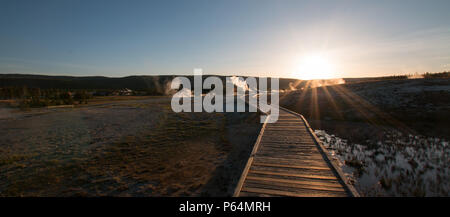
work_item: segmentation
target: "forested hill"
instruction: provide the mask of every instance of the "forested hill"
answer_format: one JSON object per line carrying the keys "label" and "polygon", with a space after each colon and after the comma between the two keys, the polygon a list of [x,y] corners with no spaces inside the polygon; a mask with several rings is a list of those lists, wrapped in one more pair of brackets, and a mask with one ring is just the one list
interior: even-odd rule
{"label": "forested hill", "polygon": [[50,88],[57,89],[116,89],[129,88],[135,90],[145,90],[157,88],[162,85],[166,84],[176,76],[132,76],[117,78],[95,76],[83,77],[61,76],[32,75],[16,74],[0,74],[0,87],[23,86],[31,88],[37,88],[46,89]]}
{"label": "forested hill", "polygon": [[[30,88],[53,89],[121,89],[126,88],[137,91],[163,91],[169,87],[170,81],[178,75],[161,75],[149,76],[145,75],[121,77],[119,78],[95,76],[80,77],[68,76],[27,75],[25,74],[0,74],[0,88],[5,87],[21,87],[25,86]],[[408,79],[408,75],[403,75],[401,76],[392,76],[368,78],[347,78],[341,79],[319,80],[315,82],[321,85],[327,85],[347,83],[369,82],[383,80],[399,80]],[[308,85],[312,87],[316,86],[307,81],[287,78],[279,78],[279,88],[282,90],[287,90],[300,89],[303,87]],[[430,73],[422,74],[421,77],[426,78],[444,78],[448,79],[450,76],[450,72],[442,72],[440,73]],[[193,83],[193,76],[185,76],[188,77]],[[225,76],[218,76],[224,81],[225,81]],[[203,78],[204,79],[210,75],[204,75]]]}
{"label": "forested hill", "polygon": [[[20,87],[25,86],[29,88],[54,89],[119,89],[128,88],[137,91],[146,91],[150,89],[163,89],[168,88],[169,82],[177,75],[137,76],[131,76],[116,78],[96,76],[79,77],[67,76],[28,75],[21,74],[0,74],[0,87]],[[299,84],[297,79],[280,79],[280,89],[289,89],[292,84]],[[188,77],[193,83],[193,76],[185,76]],[[222,76],[218,76],[224,81],[226,77]],[[204,79],[209,75],[206,75],[202,77]]]}

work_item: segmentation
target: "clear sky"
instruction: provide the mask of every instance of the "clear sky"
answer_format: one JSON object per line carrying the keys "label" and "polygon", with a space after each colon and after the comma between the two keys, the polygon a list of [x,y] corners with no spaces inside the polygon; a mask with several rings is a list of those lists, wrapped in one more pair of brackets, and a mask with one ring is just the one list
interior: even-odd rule
{"label": "clear sky", "polygon": [[333,77],[354,77],[387,75],[407,73],[450,70],[450,0],[426,0],[348,1],[327,1],[243,0],[239,1],[225,0],[144,1],[82,0],[0,0],[0,73],[15,73],[65,75],[100,75],[117,77],[131,75],[192,74],[193,68],[202,68],[206,74],[290,77],[295,77],[305,58],[318,56],[334,69]]}

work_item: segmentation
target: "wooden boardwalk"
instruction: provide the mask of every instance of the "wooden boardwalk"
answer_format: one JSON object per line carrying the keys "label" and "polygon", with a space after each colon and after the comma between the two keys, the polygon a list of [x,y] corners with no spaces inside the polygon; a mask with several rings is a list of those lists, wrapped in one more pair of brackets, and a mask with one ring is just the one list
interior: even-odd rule
{"label": "wooden boardwalk", "polygon": [[346,179],[340,170],[330,159],[325,149],[316,136],[303,116],[281,107],[278,122],[272,124],[264,123],[253,150],[233,195],[235,196],[265,196],[322,197],[326,197],[330,196],[335,197],[359,196],[352,186],[348,185]]}

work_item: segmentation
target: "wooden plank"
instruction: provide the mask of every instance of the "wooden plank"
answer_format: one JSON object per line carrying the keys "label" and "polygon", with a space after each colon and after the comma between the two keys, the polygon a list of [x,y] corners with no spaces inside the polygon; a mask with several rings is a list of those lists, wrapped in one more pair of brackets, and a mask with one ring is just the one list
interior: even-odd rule
{"label": "wooden plank", "polygon": [[303,142],[303,145],[316,146],[317,149],[317,147],[313,142],[312,144],[313,139],[311,138],[303,137],[285,136],[278,136],[272,135],[262,138],[262,142],[274,143],[277,142],[286,142],[286,144],[302,144]]}
{"label": "wooden plank", "polygon": [[289,147],[283,148],[285,147],[280,147],[265,145],[266,146],[261,146],[260,151],[263,152],[273,153],[274,152],[290,152],[298,154],[303,152],[311,154],[315,154],[319,153],[318,150],[317,150],[312,147]]}
{"label": "wooden plank", "polygon": [[272,124],[267,126],[268,128],[276,130],[278,129],[280,130],[284,128],[287,130],[301,130],[301,132],[308,133],[306,130],[307,128],[303,125],[286,124]]}
{"label": "wooden plank", "polygon": [[269,141],[261,142],[261,144],[268,145],[272,145],[287,146],[291,146],[293,145],[298,146],[309,147],[313,147],[317,148],[318,147],[314,144],[309,143],[311,142],[299,141],[289,141],[285,143],[273,142]]}
{"label": "wooden plank", "polygon": [[289,127],[282,127],[270,126],[272,127],[267,127],[268,130],[271,130],[267,132],[270,133],[275,133],[284,132],[291,133],[293,135],[301,135],[310,136],[309,133],[306,133],[306,128],[304,129],[296,128],[298,129],[289,129]]}
{"label": "wooden plank", "polygon": [[269,129],[267,130],[269,130],[266,134],[265,132],[265,136],[281,136],[294,137],[294,138],[291,139],[295,139],[295,137],[307,137],[313,138],[309,135],[310,134],[304,133],[301,131],[296,132],[282,131],[273,131]]}
{"label": "wooden plank", "polygon": [[280,197],[280,195],[269,194],[263,193],[257,193],[251,192],[241,191],[239,195],[241,197]]}
{"label": "wooden plank", "polygon": [[299,195],[310,197],[314,196],[315,197],[335,197],[342,196],[344,197],[348,195],[344,192],[330,191],[307,189],[296,187],[282,186],[278,185],[268,184],[256,183],[249,180],[249,182],[246,182],[243,188],[243,189],[250,188],[281,191],[284,192],[291,192]]}
{"label": "wooden plank", "polygon": [[293,197],[316,197],[337,196],[342,196],[340,197],[346,196],[341,194],[336,194],[324,192],[316,192],[312,191],[306,192],[307,191],[300,192],[286,191],[275,189],[257,188],[244,186],[246,187],[243,187],[242,191],[247,192],[257,193],[264,194],[269,194],[282,196]]}
{"label": "wooden plank", "polygon": [[313,175],[321,177],[332,177],[335,175],[329,170],[320,170],[309,168],[299,168],[279,167],[272,167],[262,166],[252,165],[250,168],[251,171],[263,171],[277,173],[285,173],[298,174],[309,175]]}
{"label": "wooden plank", "polygon": [[301,159],[310,160],[323,160],[322,156],[303,154],[293,154],[277,153],[275,152],[271,153],[263,152],[259,152],[254,155],[256,156],[268,156],[287,159],[292,159],[303,160]]}
{"label": "wooden plank", "polygon": [[289,144],[291,144],[295,142],[302,142],[311,144],[314,140],[312,138],[298,137],[285,137],[281,136],[279,137],[273,136],[269,136],[271,137],[264,137],[260,140],[263,142],[276,142],[281,143],[285,142]]}
{"label": "wooden plank", "polygon": [[[296,122],[303,123],[305,122],[297,117],[293,116],[284,116],[282,117],[278,117],[278,121],[276,122],[277,124],[279,120],[281,122],[287,121],[285,122]],[[273,124],[272,122],[271,124]]]}
{"label": "wooden plank", "polygon": [[292,125],[302,127],[306,126],[304,125],[306,124],[302,121],[297,120],[299,119],[277,119],[279,120],[275,123],[271,123],[270,125],[282,124],[287,125]]}
{"label": "wooden plank", "polygon": [[[291,145],[302,145],[302,144],[296,141],[283,140],[267,139],[263,139],[262,138],[261,143],[268,144],[275,144],[284,145],[282,144]],[[312,146],[312,144],[307,145],[309,144],[304,144],[305,147]],[[301,142],[307,142],[309,143],[309,140],[305,140]]]}
{"label": "wooden plank", "polygon": [[281,120],[280,119],[278,120],[279,122],[268,124],[271,125],[281,124],[286,125],[295,125],[304,126],[304,122],[302,121],[298,121],[294,119],[290,120],[291,119]]}
{"label": "wooden plank", "polygon": [[328,167],[310,166],[297,165],[281,164],[276,164],[264,163],[254,162],[253,165],[259,166],[276,167],[282,167],[293,168],[308,169],[325,170],[329,170],[329,168]]}
{"label": "wooden plank", "polygon": [[[269,127],[267,130],[271,131],[269,132],[264,136],[267,137],[293,137],[289,139],[301,141],[301,139],[306,138],[313,138],[308,134],[304,133],[301,131],[294,132],[284,131],[272,131]],[[312,144],[314,144],[313,142]]]}
{"label": "wooden plank", "polygon": [[272,125],[270,126],[266,126],[270,129],[278,129],[293,130],[303,130],[307,129],[300,126],[280,126]]}
{"label": "wooden plank", "polygon": [[295,160],[290,159],[278,158],[274,157],[260,156],[255,156],[253,160],[255,161],[253,162],[259,162],[274,163],[278,163],[294,165],[303,165],[320,166],[324,166],[328,167],[328,166],[324,161],[320,161],[304,159],[293,159]]}
{"label": "wooden plank", "polygon": [[242,189],[242,192],[247,194],[258,195],[258,196],[263,195],[275,195],[280,196],[297,197],[301,197],[305,195],[303,195],[290,192],[284,192],[275,190],[265,189],[251,188],[247,187]]}
{"label": "wooden plank", "polygon": [[[263,138],[262,137],[261,142],[265,143],[266,142],[277,143],[294,144],[298,144],[299,141],[297,141],[291,140],[287,138],[283,139],[271,138]],[[302,139],[301,142],[313,142],[313,139],[309,138]]]}
{"label": "wooden plank", "polygon": [[306,183],[311,185],[330,186],[335,187],[342,186],[341,183],[340,184],[338,180],[328,180],[309,178],[299,177],[287,176],[283,176],[266,174],[252,173],[253,174],[248,174],[247,178],[248,177],[269,178],[270,179],[279,179],[288,180]]}
{"label": "wooden plank", "polygon": [[258,153],[260,153],[264,155],[271,155],[271,154],[275,155],[275,154],[280,156],[285,155],[294,155],[299,157],[304,156],[318,156],[316,155],[320,153],[316,150],[310,150],[302,149],[304,150],[285,149],[273,149],[262,147],[261,147]]}
{"label": "wooden plank", "polygon": [[276,182],[270,182],[258,180],[247,180],[244,185],[243,188],[248,187],[252,188],[269,189],[276,190],[285,191],[302,194],[324,194],[332,196],[339,196],[337,195],[347,196],[347,194],[343,188],[339,189],[327,188],[325,187],[321,188],[310,186],[295,184]]}
{"label": "wooden plank", "polygon": [[316,146],[308,144],[289,143],[288,144],[282,143],[276,143],[264,142],[266,143],[261,143],[261,148],[267,148],[276,150],[278,149],[287,150],[285,149],[300,150],[313,150],[318,151]]}
{"label": "wooden plank", "polygon": [[336,180],[338,179],[334,176],[313,175],[311,174],[296,174],[281,172],[262,171],[249,169],[248,174],[253,174],[251,173],[258,174],[276,175],[281,176],[288,176],[304,178],[308,178],[322,180]]}
{"label": "wooden plank", "polygon": [[246,179],[250,181],[247,183],[253,183],[267,185],[273,185],[281,187],[298,188],[296,189],[310,190],[331,191],[343,193],[345,193],[345,191],[342,185],[328,186],[326,186],[321,183],[307,182],[297,181],[282,179],[265,178],[249,176]]}
{"label": "wooden plank", "polygon": [[275,143],[261,143],[261,151],[264,147],[264,149],[271,149],[275,151],[290,151],[288,150],[296,151],[294,150],[303,151],[314,151],[318,153],[317,147],[307,144],[301,145],[303,144],[295,144],[289,143],[291,144]]}
{"label": "wooden plank", "polygon": [[280,125],[288,125],[292,126],[305,127],[305,126],[304,122],[299,121],[285,120],[279,120],[275,123],[268,124],[271,126]]}

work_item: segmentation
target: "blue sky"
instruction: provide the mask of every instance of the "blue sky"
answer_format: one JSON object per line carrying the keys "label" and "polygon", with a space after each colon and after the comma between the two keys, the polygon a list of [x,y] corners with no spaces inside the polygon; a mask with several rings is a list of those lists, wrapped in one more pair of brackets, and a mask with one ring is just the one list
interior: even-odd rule
{"label": "blue sky", "polygon": [[431,71],[436,72],[450,69],[450,1],[417,1],[413,0],[395,1],[318,1],[252,0],[232,1],[206,0],[162,1],[38,0],[0,0],[0,73],[15,73],[65,75],[100,75],[116,77],[141,74],[153,75],[164,74],[191,74],[194,68],[202,68],[206,74],[229,74],[286,77],[296,77],[302,57],[319,54],[332,64],[335,71],[334,77],[352,77],[385,75]]}

